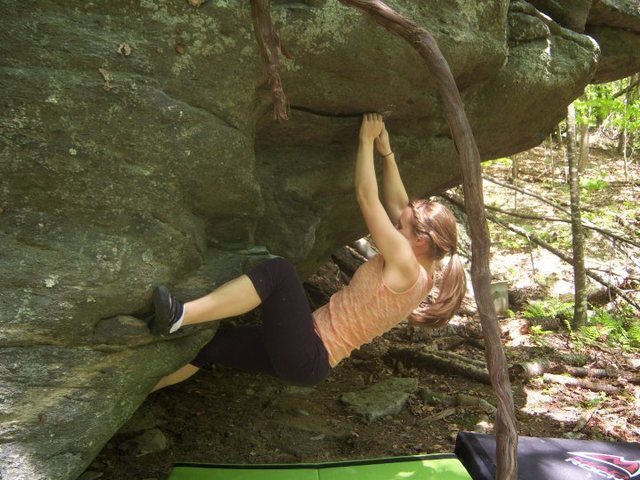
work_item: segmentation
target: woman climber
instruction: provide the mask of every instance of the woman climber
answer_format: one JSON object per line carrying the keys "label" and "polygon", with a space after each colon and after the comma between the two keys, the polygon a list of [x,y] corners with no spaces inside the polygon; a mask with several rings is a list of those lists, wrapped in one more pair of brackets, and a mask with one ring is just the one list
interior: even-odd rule
{"label": "woman climber", "polygon": [[[300,385],[314,385],[324,380],[335,366],[355,349],[387,331],[408,316],[410,323],[433,327],[445,326],[460,304],[466,292],[465,274],[457,250],[457,227],[454,215],[442,205],[424,200],[409,201],[396,164],[382,117],[377,113],[364,114],[360,130],[355,172],[355,187],[358,204],[369,231],[380,253],[365,263],[357,270],[348,286],[333,295],[328,304],[312,312],[301,283],[292,265],[282,258],[271,259],[198,299],[182,304],[163,286],[156,287],[153,294],[155,314],[150,327],[155,335],[168,335],[187,325],[219,320],[240,315],[262,305],[262,325],[222,327],[190,363],[160,380],[154,390],[185,380],[206,365],[221,364],[250,372],[274,375],[289,383]],[[432,304],[423,302],[433,285],[433,273],[444,256],[450,257],[443,273],[438,297]],[[374,163],[374,146],[383,159],[383,205],[380,201]]]}

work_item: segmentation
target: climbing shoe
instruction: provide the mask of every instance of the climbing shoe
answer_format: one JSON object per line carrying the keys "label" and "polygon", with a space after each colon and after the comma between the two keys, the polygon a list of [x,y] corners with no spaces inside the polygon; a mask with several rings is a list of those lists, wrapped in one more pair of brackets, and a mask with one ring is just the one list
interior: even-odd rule
{"label": "climbing shoe", "polygon": [[184,315],[184,305],[174,297],[165,286],[160,285],[154,289],[153,294],[154,317],[150,324],[151,332],[155,335],[168,335],[178,330],[181,326]]}

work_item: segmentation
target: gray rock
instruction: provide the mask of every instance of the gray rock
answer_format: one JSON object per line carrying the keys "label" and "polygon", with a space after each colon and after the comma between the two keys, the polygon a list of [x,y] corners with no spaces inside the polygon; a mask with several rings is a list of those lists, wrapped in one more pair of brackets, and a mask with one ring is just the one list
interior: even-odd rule
{"label": "gray rock", "polygon": [[[302,277],[309,275],[337,248],[363,236],[365,228],[353,198],[353,160],[361,113],[383,110],[410,195],[431,194],[460,181],[457,160],[435,82],[414,50],[364,15],[333,0],[275,3],[272,12],[283,43],[293,55],[283,65],[282,78],[292,112],[289,122],[274,122],[263,62],[253,32],[249,2],[208,2],[197,9],[175,0],[131,2],[32,2],[5,0],[0,21],[0,243],[0,418],[0,476],[7,479],[77,479],[104,445],[132,415],[158,379],[185,364],[214,335],[216,326],[186,329],[168,339],[153,338],[139,319],[150,311],[151,287],[162,282],[185,300],[202,294],[274,254],[294,260]],[[390,2],[434,34],[457,80],[483,160],[511,154],[540,143],[591,79],[620,78],[637,65],[637,1],[602,0],[589,16],[586,29],[601,44],[560,25],[575,26],[570,21],[542,21],[531,4],[503,0],[424,3],[404,0]],[[598,61],[600,48],[605,53],[602,74]]]}
{"label": "gray rock", "polygon": [[119,429],[118,434],[121,435],[129,435],[142,432],[153,429],[159,426],[160,422],[152,410],[144,405],[138,408],[130,419]]}
{"label": "gray rock", "polygon": [[640,5],[637,1],[615,0],[594,1],[589,14],[585,33],[592,37],[599,45],[602,53],[594,80],[596,82],[607,82],[631,75],[640,71]]}
{"label": "gray rock", "polygon": [[166,450],[169,444],[168,440],[162,431],[157,428],[152,428],[154,429],[147,430],[134,438],[121,443],[118,447],[120,450],[128,454],[139,456],[153,453],[157,453]]}
{"label": "gray rock", "polygon": [[284,395],[293,395],[308,396],[316,392],[316,389],[312,387],[302,387],[290,385],[287,385],[283,391]]}
{"label": "gray rock", "polygon": [[640,71],[640,32],[628,31],[623,29],[611,28],[604,26],[589,26],[587,32],[602,48],[602,54],[597,71],[594,77],[594,82],[601,83],[613,81],[620,78],[621,73],[624,78]]}
{"label": "gray rock", "polygon": [[414,392],[418,389],[418,380],[414,378],[391,378],[375,384],[363,390],[355,392],[351,392],[341,395],[340,400],[354,411],[362,415],[369,421],[373,421],[386,416],[398,414],[402,409],[406,403],[410,394]]}
{"label": "gray rock", "polygon": [[529,0],[530,4],[534,5],[537,9],[546,14],[565,27],[580,33],[584,32],[587,19],[592,8],[593,0]]}

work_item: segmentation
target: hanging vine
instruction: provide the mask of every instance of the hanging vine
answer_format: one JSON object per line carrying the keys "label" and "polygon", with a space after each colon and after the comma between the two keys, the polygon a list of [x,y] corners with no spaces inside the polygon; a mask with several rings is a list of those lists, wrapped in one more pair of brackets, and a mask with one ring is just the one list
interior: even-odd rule
{"label": "hanging vine", "polygon": [[[434,37],[427,31],[408,18],[392,9],[381,0],[339,0],[344,4],[362,11],[383,27],[407,41],[424,59],[430,72],[437,81],[444,108],[444,113],[459,155],[465,196],[465,208],[468,217],[472,241],[472,281],[486,343],[485,353],[491,382],[497,397],[496,434],[497,480],[515,480],[517,476],[517,433],[514,406],[506,359],[502,346],[499,327],[490,290],[489,246],[490,242],[484,208],[480,156],[457,86],[447,62],[440,50]],[[276,118],[286,119],[286,101],[279,78],[279,40],[266,10],[270,3],[266,0],[252,0],[256,31],[266,62],[274,99]]]}

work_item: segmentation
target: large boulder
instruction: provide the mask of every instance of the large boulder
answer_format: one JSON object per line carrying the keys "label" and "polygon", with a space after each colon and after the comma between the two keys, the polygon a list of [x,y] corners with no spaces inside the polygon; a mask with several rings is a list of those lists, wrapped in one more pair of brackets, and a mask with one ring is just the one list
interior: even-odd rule
{"label": "large boulder", "polygon": [[[195,8],[183,0],[87,2],[45,2],[5,0],[0,25],[0,127],[0,289],[0,477],[10,479],[74,479],[141,403],[157,379],[189,361],[214,332],[216,327],[193,328],[166,340],[152,337],[141,319],[149,310],[152,285],[167,283],[183,298],[196,297],[274,253],[296,261],[302,276],[309,274],[335,249],[365,233],[352,193],[353,161],[360,116],[365,111],[384,111],[410,195],[429,194],[459,182],[457,160],[434,81],[415,50],[361,14],[333,0],[274,2],[273,15],[283,43],[291,55],[281,73],[291,109],[290,121],[275,123],[261,56],[252,31],[250,2],[214,1]],[[553,21],[525,2],[492,1],[420,2],[397,0],[388,2],[434,33],[456,77],[484,160],[520,151],[539,142],[563,115],[566,107],[600,71],[598,50],[617,49],[618,41],[638,46],[634,2],[611,13],[590,16],[586,28],[600,31],[601,47],[581,32],[582,20]],[[616,60],[598,78],[619,78],[629,73],[626,63]]]}
{"label": "large boulder", "polygon": [[593,6],[590,10],[586,29],[586,33],[595,39],[601,47],[601,58],[593,82],[609,82],[635,73],[640,71],[640,2],[623,0],[600,0],[593,2]]}

